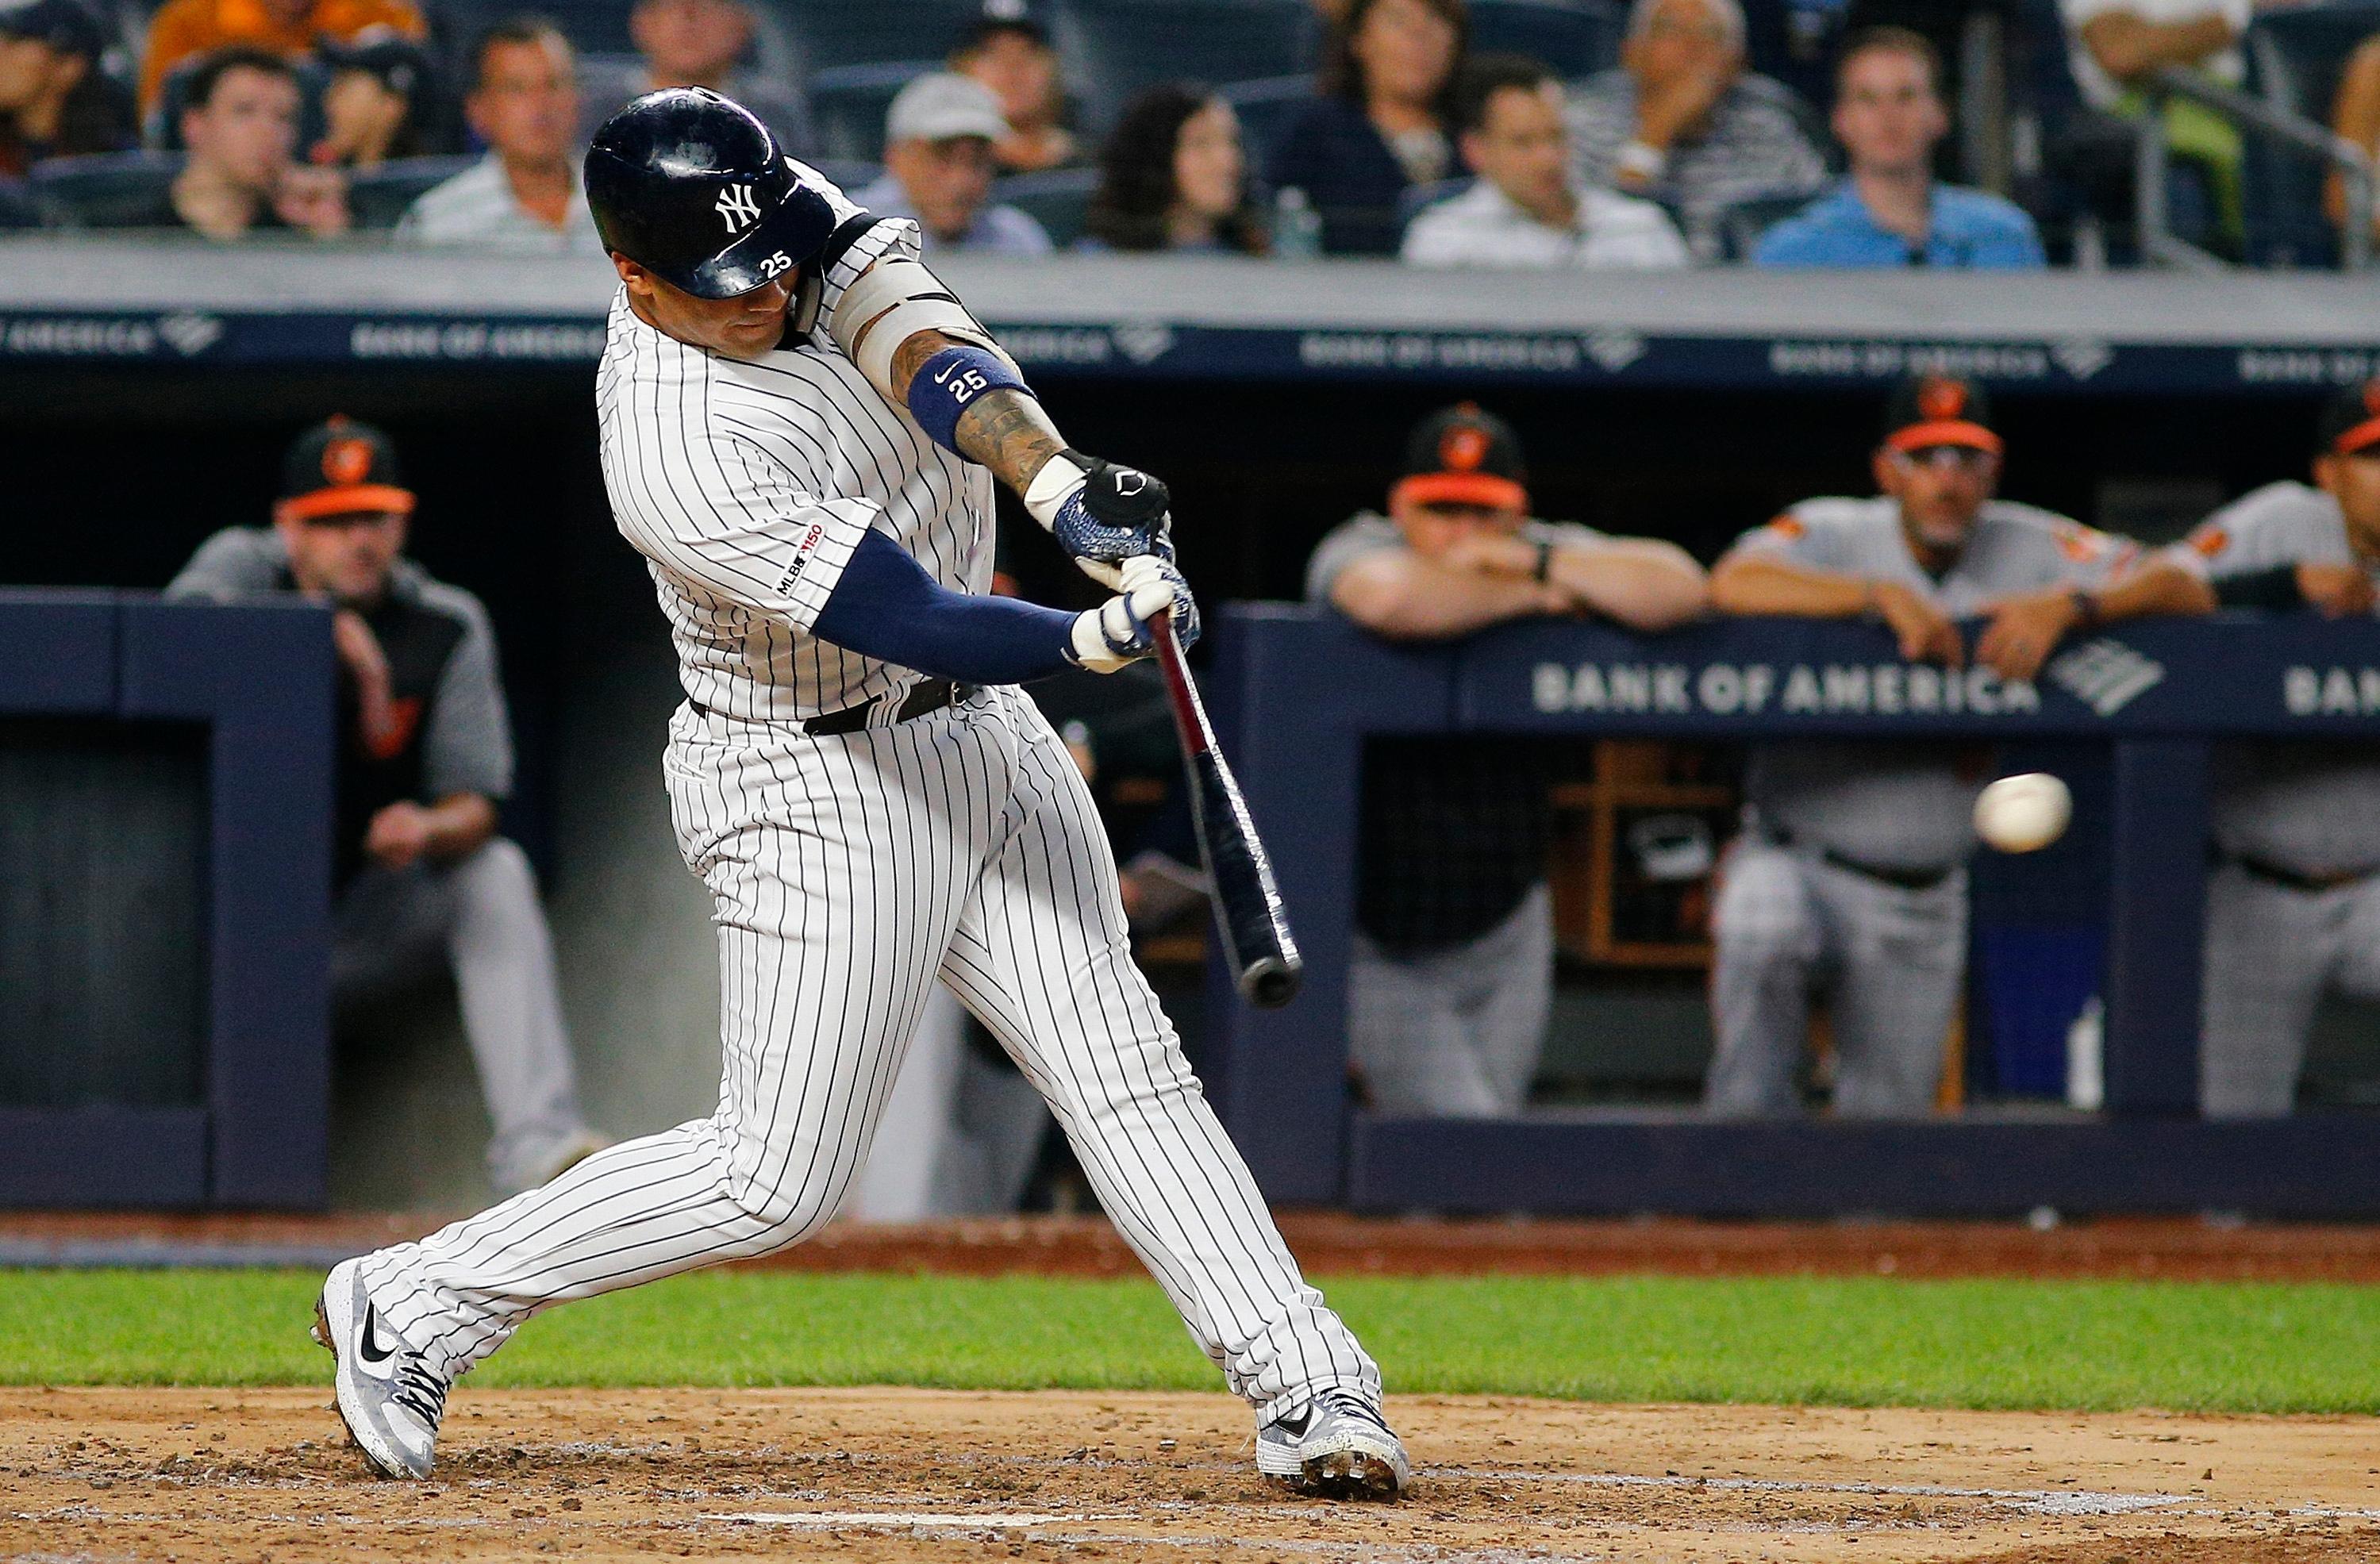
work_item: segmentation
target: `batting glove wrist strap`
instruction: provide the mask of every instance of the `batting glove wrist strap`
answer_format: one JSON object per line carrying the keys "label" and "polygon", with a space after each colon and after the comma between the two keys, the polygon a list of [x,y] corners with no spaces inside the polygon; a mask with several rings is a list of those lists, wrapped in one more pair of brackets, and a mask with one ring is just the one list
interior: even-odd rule
{"label": "batting glove wrist strap", "polygon": [[1024,499],[1028,510],[1094,577],[1111,587],[1120,585],[1114,571],[1091,569],[1092,564],[1112,565],[1135,556],[1147,555],[1171,560],[1170,496],[1165,484],[1148,474],[1070,450],[1050,459],[1028,486]]}
{"label": "batting glove wrist strap", "polygon": [[1123,589],[1099,608],[1077,615],[1070,639],[1069,657],[1075,664],[1096,673],[1110,673],[1151,654],[1155,649],[1154,615],[1170,610],[1176,637],[1185,648],[1196,640],[1200,628],[1196,606],[1181,574],[1170,562],[1148,554],[1125,560],[1118,568]]}

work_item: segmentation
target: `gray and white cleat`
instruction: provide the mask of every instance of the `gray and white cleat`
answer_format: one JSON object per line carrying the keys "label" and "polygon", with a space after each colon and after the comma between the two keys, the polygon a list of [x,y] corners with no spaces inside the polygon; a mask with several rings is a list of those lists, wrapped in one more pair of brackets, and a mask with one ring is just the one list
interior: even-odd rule
{"label": "gray and white cleat", "polygon": [[1378,1407],[1350,1390],[1332,1389],[1322,1391],[1301,1417],[1280,1419],[1258,1427],[1256,1460],[1260,1473],[1301,1493],[1334,1499],[1393,1501],[1410,1483],[1410,1468],[1405,1450]]}
{"label": "gray and white cleat", "polygon": [[312,1338],[334,1354],[336,1405],[353,1441],[377,1472],[393,1478],[425,1478],[430,1473],[448,1383],[425,1356],[395,1335],[382,1321],[359,1278],[359,1261],[349,1259],[333,1267],[318,1298]]}

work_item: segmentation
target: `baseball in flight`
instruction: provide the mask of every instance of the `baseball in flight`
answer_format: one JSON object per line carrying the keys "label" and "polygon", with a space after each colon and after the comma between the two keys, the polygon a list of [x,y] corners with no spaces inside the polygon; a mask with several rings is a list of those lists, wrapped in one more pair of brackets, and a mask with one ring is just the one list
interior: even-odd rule
{"label": "baseball in flight", "polygon": [[2054,775],[2037,772],[2005,776],[1988,784],[1977,798],[1973,818],[1977,834],[1989,845],[2007,854],[2029,853],[2048,845],[2063,834],[2070,819],[2073,803],[2067,784]]}

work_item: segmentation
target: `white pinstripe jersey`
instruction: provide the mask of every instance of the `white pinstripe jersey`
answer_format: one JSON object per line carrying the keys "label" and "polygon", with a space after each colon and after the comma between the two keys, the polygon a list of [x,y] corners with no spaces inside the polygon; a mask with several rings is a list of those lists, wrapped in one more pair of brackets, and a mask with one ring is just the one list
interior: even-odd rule
{"label": "white pinstripe jersey", "polygon": [[[918,254],[918,227],[905,219],[885,219],[868,231],[828,270],[815,330],[754,363],[677,343],[636,317],[623,290],[613,302],[597,388],[601,464],[620,532],[647,558],[678,652],[682,685],[697,704],[725,715],[771,720],[808,719],[905,690],[919,675],[820,641],[809,631],[864,532],[872,527],[902,544],[943,588],[978,593],[989,589],[992,564],[993,491],[990,472],[934,445],[904,409],[890,406],[832,341],[827,329],[845,286],[880,256]],[[818,173],[795,164],[799,177],[827,194],[839,224],[860,211]]]}

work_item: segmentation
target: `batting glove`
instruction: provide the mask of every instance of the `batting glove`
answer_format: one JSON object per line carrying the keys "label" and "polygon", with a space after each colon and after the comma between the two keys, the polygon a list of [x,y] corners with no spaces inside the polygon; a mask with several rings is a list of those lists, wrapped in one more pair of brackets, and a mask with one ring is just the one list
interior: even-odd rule
{"label": "batting glove", "polygon": [[1184,577],[1171,561],[1152,555],[1136,555],[1116,566],[1123,590],[1099,608],[1076,616],[1069,656],[1080,667],[1107,674],[1154,653],[1156,633],[1149,622],[1159,612],[1171,611],[1175,636],[1184,649],[1196,642],[1201,627],[1197,608]]}
{"label": "batting glove", "polygon": [[1170,495],[1165,483],[1145,473],[1068,449],[1046,463],[1024,495],[1026,507],[1090,577],[1116,590],[1123,589],[1119,564],[1135,556],[1152,556],[1170,562],[1174,556],[1170,536]]}

